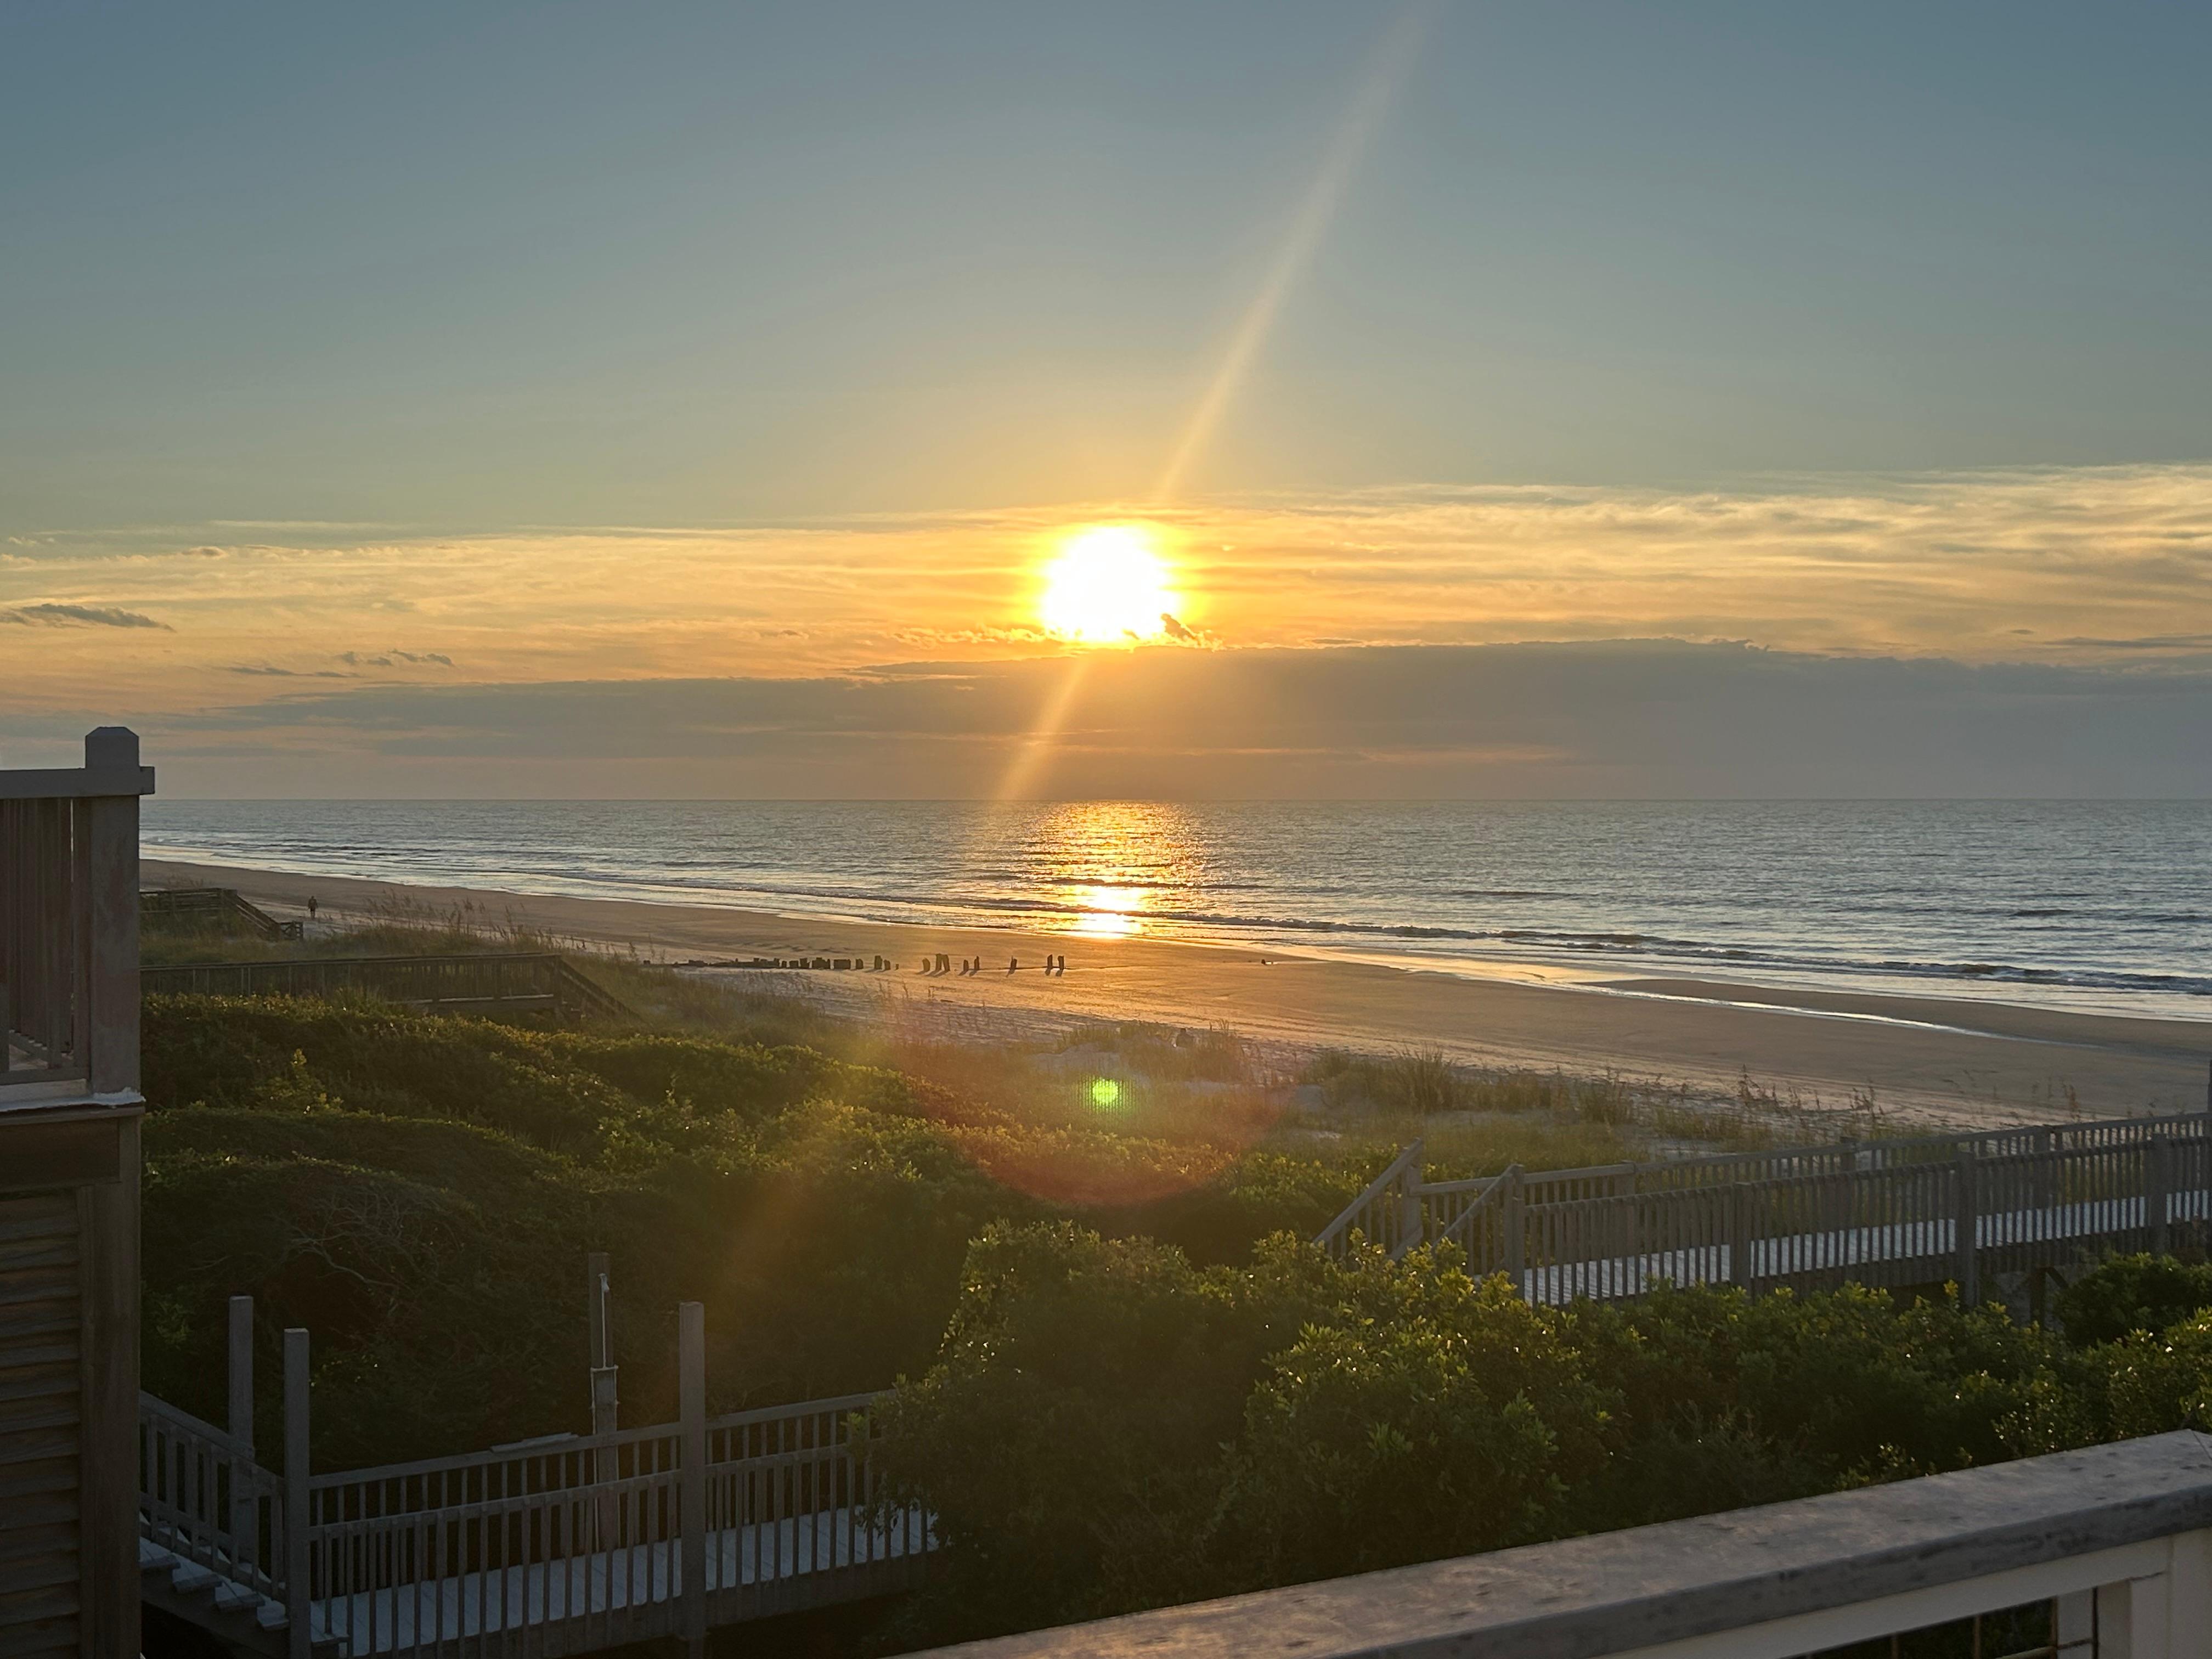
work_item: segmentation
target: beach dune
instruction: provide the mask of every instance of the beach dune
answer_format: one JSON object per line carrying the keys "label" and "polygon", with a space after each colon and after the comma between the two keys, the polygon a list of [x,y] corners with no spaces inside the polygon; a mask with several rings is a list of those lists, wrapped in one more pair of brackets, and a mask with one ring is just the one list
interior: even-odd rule
{"label": "beach dune", "polygon": [[[1838,1107],[1866,1091],[1901,1124],[1971,1126],[2206,1109],[2212,1021],[2134,1018],[1981,1000],[1922,999],[1698,980],[1567,978],[1541,983],[1519,965],[1452,971],[1146,939],[826,920],[701,904],[667,904],[395,883],[147,860],[149,885],[225,884],[283,914],[301,913],[312,896],[325,915],[342,919],[398,903],[441,909],[465,904],[536,930],[665,959],[882,955],[902,965],[905,975],[823,975],[822,995],[858,1006],[899,995],[972,1010],[966,1030],[988,1031],[998,1015],[1010,1031],[1064,1018],[1227,1025],[1259,1042],[1297,1047],[1431,1048],[1467,1064],[1595,1073],[1613,1071],[1727,1092],[1747,1076],[1758,1086]],[[924,978],[914,969],[933,953],[982,957],[981,975]],[[1036,972],[1048,951],[1066,957],[1065,975]]]}

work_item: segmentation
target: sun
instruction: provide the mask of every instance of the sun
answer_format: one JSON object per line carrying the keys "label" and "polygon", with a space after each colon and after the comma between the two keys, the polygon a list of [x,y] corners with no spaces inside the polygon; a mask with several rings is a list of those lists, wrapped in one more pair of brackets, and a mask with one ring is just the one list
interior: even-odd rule
{"label": "sun", "polygon": [[1164,632],[1164,617],[1176,609],[1176,597],[1168,586],[1168,570],[1145,528],[1129,526],[1098,526],[1079,531],[1064,543],[1057,556],[1044,568],[1038,612],[1044,629],[1055,635],[1091,643],[1149,639]]}

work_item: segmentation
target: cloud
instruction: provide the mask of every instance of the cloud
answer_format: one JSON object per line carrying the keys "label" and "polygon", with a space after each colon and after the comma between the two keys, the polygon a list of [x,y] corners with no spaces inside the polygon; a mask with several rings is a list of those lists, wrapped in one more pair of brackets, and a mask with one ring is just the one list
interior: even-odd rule
{"label": "cloud", "polygon": [[355,679],[359,676],[332,671],[301,671],[270,665],[233,665],[225,666],[225,672],[240,676],[335,679]]}
{"label": "cloud", "polygon": [[2164,635],[2128,638],[2103,638],[2072,635],[2053,642],[2062,646],[2129,651],[2199,651],[2212,649],[2212,633]]}
{"label": "cloud", "polygon": [[175,742],[228,744],[251,732],[292,753],[344,754],[356,787],[417,788],[441,775],[467,794],[496,775],[610,791],[681,775],[738,794],[991,796],[1013,775],[1046,710],[1060,711],[1026,792],[1042,796],[1269,797],[1382,796],[1572,797],[2205,795],[2212,793],[2212,676],[2054,665],[1841,657],[1655,639],[1505,645],[1198,652],[1166,647],[986,664],[925,660],[835,675],[454,686],[411,683],[309,693],[173,722]]}
{"label": "cloud", "polygon": [[42,603],[0,611],[0,620],[15,623],[53,626],[89,626],[173,631],[167,625],[139,613],[118,608],[59,603]]}
{"label": "cloud", "polygon": [[[212,561],[173,552],[263,532],[171,526],[50,536],[27,548],[36,578],[0,568],[22,599],[84,595],[186,631],[127,633],[58,623],[12,694],[44,708],[82,708],[95,698],[182,714],[201,708],[225,665],[282,662],[416,680],[572,684],[617,679],[836,677],[851,665],[908,656],[1003,665],[1060,653],[1037,625],[1037,571],[1074,525],[1141,520],[1152,525],[1171,570],[1182,650],[1492,646],[1525,641],[1737,640],[1803,655],[2107,666],[2186,677],[2211,659],[2212,574],[2212,465],[1751,479],[1720,489],[1429,486],[1181,501],[1171,507],[1103,501],[738,526],[543,528],[465,534],[439,526],[289,526]],[[360,647],[403,631],[437,649]]]}
{"label": "cloud", "polygon": [[337,654],[337,659],[356,666],[393,667],[401,664],[443,665],[449,668],[454,666],[453,659],[443,653],[417,653],[395,648],[385,653],[367,654],[349,650]]}

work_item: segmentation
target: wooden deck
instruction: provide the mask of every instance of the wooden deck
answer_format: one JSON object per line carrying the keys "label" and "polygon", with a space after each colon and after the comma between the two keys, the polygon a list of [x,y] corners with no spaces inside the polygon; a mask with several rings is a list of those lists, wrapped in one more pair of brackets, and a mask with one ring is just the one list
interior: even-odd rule
{"label": "wooden deck", "polygon": [[[683,1597],[683,1565],[678,1544],[666,1541],[411,1582],[312,1603],[311,1623],[316,1641],[341,1641],[349,1655],[418,1654],[526,1632],[532,1652],[559,1654],[673,1632]],[[911,1586],[931,1546],[925,1516],[908,1510],[888,1525],[846,1506],[804,1517],[720,1529],[708,1540],[706,1555],[708,1620],[712,1626],[879,1595]]]}
{"label": "wooden deck", "polygon": [[[142,1403],[141,1564],[149,1599],[221,1636],[234,1648],[298,1659],[315,1656],[568,1655],[892,1593],[917,1584],[935,1542],[929,1519],[917,1506],[883,1502],[866,1443],[850,1439],[851,1420],[874,1396],[855,1395],[361,1470],[283,1477],[261,1468],[246,1441],[148,1396]],[[288,1377],[304,1378],[304,1340],[288,1353]],[[294,1422],[287,1440],[304,1446],[304,1423]]]}
{"label": "wooden deck", "polygon": [[[1558,1306],[1577,1298],[1613,1299],[1642,1293],[1656,1279],[1677,1285],[1780,1283],[1820,1273],[1862,1281],[1936,1283],[1955,1278],[1960,1260],[1960,1223],[1953,1218],[1928,1219],[1753,1239],[1743,1245],[1712,1244],[1650,1253],[1558,1262],[1522,1270],[1523,1299]],[[2026,1247],[2060,1254],[2058,1247],[2073,1246],[2075,1255],[2148,1231],[2146,1200],[2139,1197],[2092,1201],[1975,1217],[1976,1249],[1986,1256]],[[2201,1190],[2169,1195],[2169,1226],[2212,1220],[2212,1196]]]}
{"label": "wooden deck", "polygon": [[1454,1245],[1477,1274],[1504,1273],[1535,1303],[1642,1295],[1652,1282],[1822,1288],[1852,1281],[1896,1286],[1953,1280],[1974,1297],[1985,1273],[2063,1268],[2101,1250],[2168,1250],[2184,1229],[2193,1237],[2212,1219],[2212,1142],[2204,1113],[2039,1127],[1976,1135],[1923,1138],[1531,1174],[1516,1167],[1496,1177],[1429,1182],[1419,1141],[1407,1148],[1316,1241],[1339,1255],[1364,1243],[1396,1256],[1431,1243]]}

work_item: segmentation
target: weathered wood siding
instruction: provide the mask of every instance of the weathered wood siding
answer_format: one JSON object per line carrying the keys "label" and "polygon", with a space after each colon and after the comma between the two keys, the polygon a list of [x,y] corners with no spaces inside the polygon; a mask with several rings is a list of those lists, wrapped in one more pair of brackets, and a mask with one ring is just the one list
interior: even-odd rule
{"label": "weathered wood siding", "polygon": [[82,1509],[80,1496],[85,1364],[82,1277],[84,1267],[78,1194],[67,1190],[0,1198],[0,1655],[10,1659],[42,1656],[76,1659],[81,1644]]}

